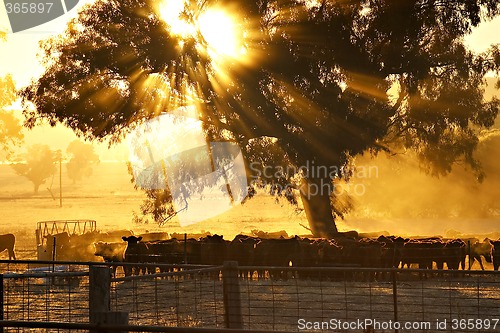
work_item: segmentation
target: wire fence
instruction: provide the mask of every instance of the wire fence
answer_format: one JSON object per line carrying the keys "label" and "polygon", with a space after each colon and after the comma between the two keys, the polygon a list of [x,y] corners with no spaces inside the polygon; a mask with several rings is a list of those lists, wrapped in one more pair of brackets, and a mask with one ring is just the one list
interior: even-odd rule
{"label": "wire fence", "polygon": [[[130,331],[144,326],[144,331],[159,331],[163,328],[240,328],[252,331],[300,331],[307,328],[313,331],[346,331],[395,332],[398,327],[386,325],[390,322],[399,323],[402,330],[418,332],[424,331],[465,332],[492,330],[500,331],[498,316],[500,312],[500,272],[494,271],[390,269],[376,269],[345,267],[277,267],[239,266],[235,263],[227,262],[222,266],[156,265],[155,274],[124,276],[122,268],[118,269],[115,277],[111,278],[110,265],[103,267],[102,263],[46,263],[40,268],[40,262],[0,262],[3,275],[2,284],[3,320],[26,323],[39,322],[46,332],[89,331],[75,326],[71,329],[61,324],[57,329],[46,322],[81,325],[90,323],[91,311],[96,311],[96,304],[113,313],[125,313]],[[5,332],[42,331],[29,326],[18,325],[5,328]],[[103,270],[109,277],[108,282],[91,277],[95,269]],[[97,301],[92,296],[93,290],[98,290]],[[362,326],[344,326],[360,321]],[[439,322],[447,325],[438,327]]]}
{"label": "wire fence", "polygon": [[[500,275],[494,272],[472,271],[442,271],[422,272],[422,270],[387,270],[348,268],[320,268],[312,269],[280,268],[276,269],[256,268],[268,271],[266,275],[281,277],[261,280],[240,280],[242,314],[245,329],[259,329],[299,331],[302,323],[328,323],[319,332],[341,327],[341,323],[350,323],[355,322],[372,323],[379,322],[378,328],[391,321],[401,323],[402,327],[419,323],[420,329],[430,325],[432,331],[437,330],[436,323],[445,321],[449,324],[446,331],[451,331],[453,321],[468,320],[490,320],[492,324],[500,312]],[[462,330],[458,324],[454,332],[464,331],[471,332],[470,327]],[[240,267],[243,271],[257,269],[254,267]],[[376,332],[387,331],[380,327]],[[500,322],[496,329],[500,332]]]}
{"label": "wire fence", "polygon": [[70,323],[75,322],[85,322],[88,318],[88,296],[89,292],[88,265],[72,264],[57,264],[45,262],[20,261],[16,262],[0,263],[0,268],[3,273],[2,279],[3,301],[3,319],[7,320],[62,321]]}
{"label": "wire fence", "polygon": [[136,276],[120,277],[112,279],[111,288],[111,310],[116,311],[124,311],[129,313],[129,322],[135,325],[149,325],[195,327],[224,327],[224,315],[223,282],[219,277],[222,267],[203,268],[199,269],[182,270],[178,267],[168,266],[162,266],[162,270],[176,270],[178,271]]}
{"label": "wire fence", "polygon": [[[113,285],[113,296],[116,300],[115,310],[129,310],[132,324],[199,327],[225,327],[224,315],[229,311],[240,313],[243,328],[249,330],[301,331],[301,323],[329,323],[326,327],[315,331],[328,331],[344,322],[362,321],[367,322],[398,322],[402,325],[420,323],[421,327],[428,325],[435,328],[438,322],[447,322],[447,331],[451,331],[453,322],[457,323],[454,332],[471,331],[471,326],[461,330],[460,321],[472,319],[482,323],[490,320],[492,328],[500,312],[500,273],[492,271],[466,271],[399,269],[326,268],[262,267],[238,267],[238,295],[231,305],[239,308],[227,309],[224,300],[224,280],[218,275],[219,267],[191,274],[184,272],[172,273],[167,276],[145,276],[116,279]],[[500,322],[496,328],[500,331]],[[136,293],[146,296],[141,298]]]}
{"label": "wire fence", "polygon": [[[83,323],[88,322],[89,310],[88,302],[89,288],[89,265],[71,262],[52,262],[20,260],[21,261],[0,261],[0,270],[2,274],[0,279],[2,314],[2,320],[29,322],[47,322],[54,321],[68,323]],[[15,327],[3,329],[3,332],[37,332],[41,329]],[[70,332],[66,330],[55,329],[46,329],[45,332]]]}

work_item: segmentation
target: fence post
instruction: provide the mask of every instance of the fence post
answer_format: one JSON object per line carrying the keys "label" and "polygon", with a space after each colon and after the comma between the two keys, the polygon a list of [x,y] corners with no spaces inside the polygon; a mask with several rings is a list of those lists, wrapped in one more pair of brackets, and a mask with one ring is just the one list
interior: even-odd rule
{"label": "fence post", "polygon": [[225,261],[223,267],[222,273],[223,287],[223,295],[225,314],[225,324],[226,328],[239,329],[243,329],[243,322],[241,306],[238,272],[238,262],[234,261]]}
{"label": "fence post", "polygon": [[111,269],[106,266],[97,266],[91,265],[89,271],[89,323],[96,323],[97,317],[96,313],[101,312],[106,312],[110,311],[110,300],[111,278]]}
{"label": "fence post", "polygon": [[[128,312],[118,312],[108,311],[106,312],[99,312],[94,314],[95,323],[101,325],[105,325],[113,327],[114,326],[127,326],[128,324],[129,315]],[[113,332],[124,333],[129,331],[115,331]],[[98,331],[95,333],[102,333],[102,331]]]}
{"label": "fence post", "polygon": [[[471,270],[472,265],[471,256],[471,243],[469,239],[468,242],[468,270]],[[464,269],[465,269],[465,267],[461,268]]]}
{"label": "fence post", "polygon": [[[0,320],[4,321],[4,279],[3,274],[0,274]],[[4,328],[2,327],[0,327],[0,333],[2,333],[4,332]]]}
{"label": "fence post", "polygon": [[183,264],[188,264],[187,255],[187,233],[184,233],[184,245],[183,252],[184,250],[183,256],[184,254],[183,260]]}
{"label": "fence post", "polygon": [[[398,320],[398,314],[397,285],[397,269],[393,268],[391,271],[392,278],[393,296],[393,302],[394,318],[394,322],[397,322]],[[395,332],[397,333],[399,329],[395,329]]]}

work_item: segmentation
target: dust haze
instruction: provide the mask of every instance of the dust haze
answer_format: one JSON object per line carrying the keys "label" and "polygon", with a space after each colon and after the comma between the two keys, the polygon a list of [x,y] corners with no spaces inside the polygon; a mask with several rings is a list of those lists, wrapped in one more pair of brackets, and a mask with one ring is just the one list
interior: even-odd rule
{"label": "dust haze", "polygon": [[[491,233],[500,230],[500,124],[498,120],[492,129],[482,133],[475,156],[481,163],[486,178],[480,183],[472,171],[459,164],[454,166],[451,173],[446,176],[438,178],[430,175],[423,169],[415,155],[410,153],[390,155],[384,152],[373,158],[367,155],[356,158],[356,165],[363,170],[371,170],[360,174],[349,183],[355,208],[344,221],[348,227],[369,231],[384,230],[394,234],[442,235],[452,237],[461,233],[478,235]],[[489,79],[485,97],[489,99],[494,95],[498,95],[498,91],[495,87],[496,79]]]}

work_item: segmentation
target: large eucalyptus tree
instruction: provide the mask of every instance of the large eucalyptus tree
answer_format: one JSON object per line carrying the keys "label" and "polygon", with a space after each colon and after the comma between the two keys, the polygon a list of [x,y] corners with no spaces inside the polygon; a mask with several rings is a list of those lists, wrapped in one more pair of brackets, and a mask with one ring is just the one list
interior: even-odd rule
{"label": "large eucalyptus tree", "polygon": [[[302,170],[301,196],[313,234],[326,237],[336,232],[332,178],[349,176],[342,169],[350,157],[369,151],[414,149],[433,173],[446,174],[455,162],[465,162],[480,176],[480,167],[473,157],[480,129],[492,126],[498,111],[499,101],[484,102],[482,84],[486,72],[498,69],[500,54],[495,47],[483,55],[475,55],[465,47],[463,37],[483,20],[490,19],[499,13],[500,3],[494,0],[234,0],[192,0],[187,2],[180,16],[162,15],[162,7],[154,0],[98,1],[82,10],[63,35],[44,43],[46,72],[22,92],[28,125],[33,126],[44,117],[53,124],[61,122],[87,138],[118,140],[135,125],[179,106],[196,103],[209,140],[233,140],[241,146],[248,162],[262,159],[255,144],[270,137],[283,153],[284,161]],[[241,43],[241,53],[221,57],[210,45],[197,23],[201,15],[212,8],[225,10],[237,18],[234,32]],[[179,19],[195,28],[177,33],[165,17]],[[339,171],[326,174],[313,171],[320,166]]]}

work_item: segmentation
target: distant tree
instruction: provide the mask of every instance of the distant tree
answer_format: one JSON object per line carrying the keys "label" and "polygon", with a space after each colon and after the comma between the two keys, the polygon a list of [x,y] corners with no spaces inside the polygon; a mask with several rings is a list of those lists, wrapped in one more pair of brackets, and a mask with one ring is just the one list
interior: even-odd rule
{"label": "distant tree", "polygon": [[57,169],[55,163],[58,158],[58,154],[47,145],[36,144],[29,147],[27,152],[24,156],[25,162],[11,164],[17,174],[25,177],[33,183],[34,187],[34,193],[37,195],[40,185],[44,184],[49,177],[53,176]]}
{"label": "distant tree", "polygon": [[71,157],[67,165],[68,177],[72,180],[74,185],[78,181],[82,180],[85,177],[90,177],[93,171],[92,166],[99,163],[99,156],[95,153],[94,148],[92,145],[82,142],[79,140],[73,140],[68,146],[66,151]]}
{"label": "distant tree", "polygon": [[[349,0],[345,1],[263,0],[188,0],[181,16],[191,23],[210,6],[234,9],[244,30],[244,46],[251,57],[249,62],[231,59],[222,65],[212,58],[201,33],[176,35],[160,14],[157,0],[123,0],[119,1],[97,1],[86,7],[68,27],[67,33],[44,44],[46,72],[22,92],[26,106],[25,113],[28,125],[33,126],[42,119],[66,124],[83,136],[100,139],[107,137],[118,140],[137,124],[195,101],[209,141],[233,140],[238,143],[248,164],[259,159],[250,143],[269,136],[282,149],[291,165],[302,169],[301,197],[312,232],[317,236],[331,236],[337,233],[334,182],[340,178],[348,179],[350,174],[341,171],[354,157],[367,151],[415,151],[430,174],[447,175],[456,163],[470,166],[473,174],[481,179],[482,171],[473,153],[477,146],[479,130],[493,126],[500,104],[498,100],[484,101],[483,81],[486,73],[500,70],[500,51],[494,47],[481,55],[474,55],[464,44],[464,36],[483,20],[492,18],[500,13],[500,3],[496,0]],[[319,168],[333,170],[327,174],[314,172]]]}
{"label": "distant tree", "polygon": [[[15,101],[16,97],[14,82],[11,75],[8,75],[4,77],[0,77],[0,150],[3,150],[9,154],[11,152],[10,145],[18,143],[24,138],[21,132],[22,126],[12,111],[7,111],[5,108],[12,104]],[[4,40],[6,34],[0,30],[0,41]]]}

